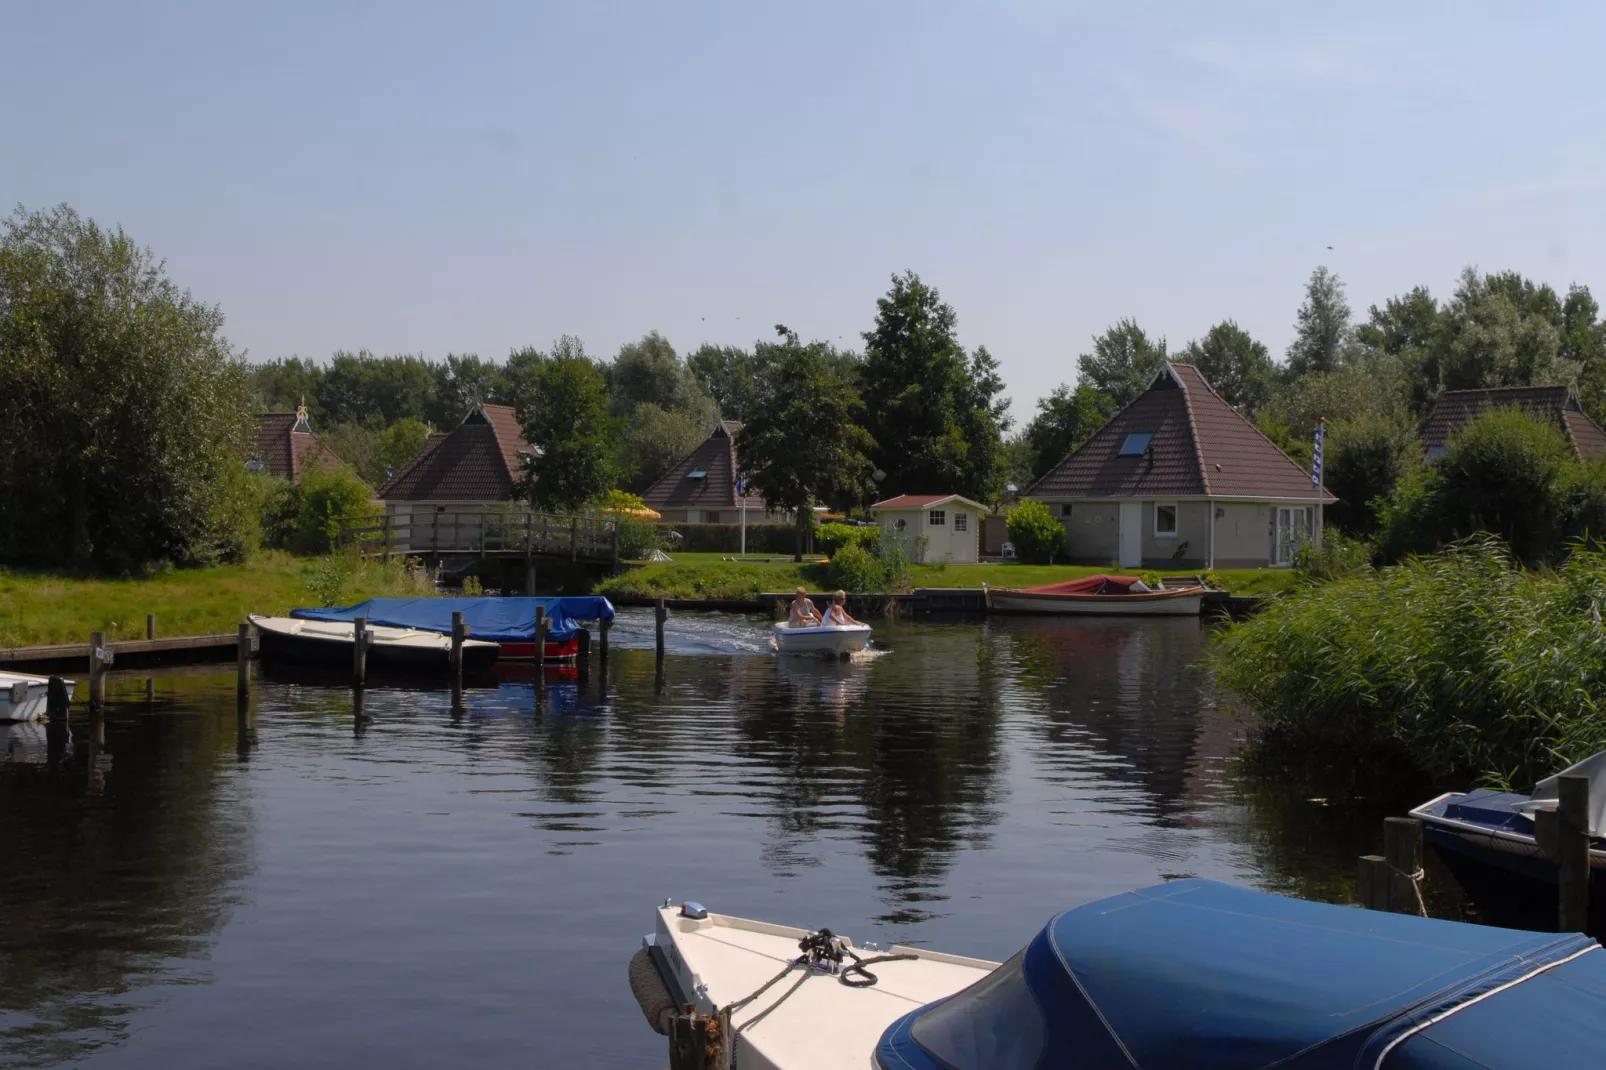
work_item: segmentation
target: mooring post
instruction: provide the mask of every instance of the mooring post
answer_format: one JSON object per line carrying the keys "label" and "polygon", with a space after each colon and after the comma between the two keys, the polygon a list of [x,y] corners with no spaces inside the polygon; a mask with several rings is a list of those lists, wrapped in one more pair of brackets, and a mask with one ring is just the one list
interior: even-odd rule
{"label": "mooring post", "polygon": [[1387,909],[1396,913],[1426,915],[1425,904],[1420,891],[1420,882],[1422,878],[1422,827],[1420,821],[1405,817],[1387,817],[1385,821],[1385,860],[1388,866]]}
{"label": "mooring post", "polygon": [[656,656],[659,662],[663,660],[665,653],[665,625],[668,613],[664,598],[657,598],[654,603]]}
{"label": "mooring post", "polygon": [[367,642],[367,617],[357,617],[354,621],[354,685],[359,688],[365,686]]}
{"label": "mooring post", "polygon": [[1382,855],[1366,855],[1360,857],[1357,878],[1357,896],[1364,909],[1384,911],[1388,909],[1389,872],[1387,860]]}
{"label": "mooring post", "polygon": [[612,624],[611,619],[602,619],[599,624],[599,660],[604,664],[608,661],[609,643],[609,634]]}
{"label": "mooring post", "polygon": [[105,633],[97,631],[91,634],[89,645],[90,704],[92,709],[96,709],[104,702],[104,682],[105,664],[103,658],[105,643]]}
{"label": "mooring post", "polygon": [[451,635],[450,668],[451,674],[455,687],[461,688],[462,670],[462,650],[465,637],[465,626],[462,611],[453,611],[451,618]]}
{"label": "mooring post", "polygon": [[1587,929],[1590,888],[1589,784],[1588,777],[1568,775],[1558,778],[1559,843],[1558,848],[1559,905],[1558,932],[1582,932]]}
{"label": "mooring post", "polygon": [[51,721],[66,721],[68,714],[69,698],[65,682],[60,676],[52,676],[48,679],[47,688],[47,715]]}
{"label": "mooring post", "polygon": [[156,636],[156,618],[154,614],[146,614],[146,636],[147,640],[153,640]]}
{"label": "mooring post", "polygon": [[247,621],[242,621],[238,626],[237,649],[237,698],[243,702],[248,699],[250,690],[250,676],[252,641],[252,625]]}
{"label": "mooring post", "polygon": [[544,689],[545,681],[544,669],[546,640],[549,630],[549,626],[544,607],[538,605],[536,609],[535,624],[535,636],[533,657],[535,689],[538,693]]}

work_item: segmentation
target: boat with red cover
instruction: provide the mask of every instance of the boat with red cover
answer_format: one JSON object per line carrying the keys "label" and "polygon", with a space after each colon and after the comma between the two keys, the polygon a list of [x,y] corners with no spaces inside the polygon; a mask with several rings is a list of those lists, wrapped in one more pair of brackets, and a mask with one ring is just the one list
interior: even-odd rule
{"label": "boat with red cover", "polygon": [[1080,579],[1029,588],[984,587],[989,612],[1064,615],[1160,615],[1199,616],[1204,586],[1154,590],[1137,577],[1100,574]]}

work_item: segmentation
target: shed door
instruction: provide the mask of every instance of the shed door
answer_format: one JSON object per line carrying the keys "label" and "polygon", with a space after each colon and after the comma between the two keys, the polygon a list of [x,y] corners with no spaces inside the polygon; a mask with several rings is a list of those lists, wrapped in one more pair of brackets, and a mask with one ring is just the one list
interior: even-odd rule
{"label": "shed door", "polygon": [[1140,567],[1142,563],[1142,503],[1135,501],[1122,501],[1119,505],[1119,566],[1124,567]]}

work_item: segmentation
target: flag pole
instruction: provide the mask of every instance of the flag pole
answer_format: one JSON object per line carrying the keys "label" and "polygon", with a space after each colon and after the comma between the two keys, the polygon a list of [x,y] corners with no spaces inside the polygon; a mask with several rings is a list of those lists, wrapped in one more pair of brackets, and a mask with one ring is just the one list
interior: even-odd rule
{"label": "flag pole", "polygon": [[1321,547],[1324,533],[1325,489],[1325,468],[1324,457],[1326,417],[1321,415],[1317,433],[1316,462],[1317,472],[1318,494],[1316,506],[1316,535],[1315,542],[1317,547]]}
{"label": "flag pole", "polygon": [[738,476],[737,489],[740,505],[740,545],[739,556],[745,559],[746,510],[745,478]]}

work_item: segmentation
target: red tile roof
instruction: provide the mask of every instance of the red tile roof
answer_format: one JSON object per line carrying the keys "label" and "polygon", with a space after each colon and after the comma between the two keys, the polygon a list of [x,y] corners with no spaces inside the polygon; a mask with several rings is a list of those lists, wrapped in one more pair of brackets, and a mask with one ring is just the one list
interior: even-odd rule
{"label": "red tile roof", "polygon": [[[1212,390],[1202,375],[1190,364],[1166,363],[1146,391],[1026,491],[1030,497],[1112,497],[1209,496],[1316,501],[1317,493],[1306,472]],[[1150,433],[1148,448],[1142,455],[1118,456],[1129,434]]]}
{"label": "red tile roof", "polygon": [[298,481],[308,472],[316,468],[331,469],[345,467],[345,462],[340,458],[309,429],[304,411],[289,413],[259,413],[254,436],[253,460],[260,462],[264,470],[277,477]]}
{"label": "red tile roof", "polygon": [[[735,478],[740,469],[735,450],[735,439],[743,424],[736,421],[720,421],[708,438],[667,472],[643,494],[644,503],[655,510],[688,508],[709,510],[738,509],[743,503],[736,495]],[[747,508],[762,510],[764,506],[761,496],[749,493],[746,497]],[[692,480],[690,473],[704,471],[704,476]]]}
{"label": "red tile roof", "polygon": [[521,455],[531,450],[524,439],[511,406],[483,405],[476,408],[450,433],[432,435],[423,450],[380,489],[379,498],[389,501],[505,501],[512,498],[515,484],[522,474]]}
{"label": "red tile roof", "polygon": [[959,501],[985,511],[985,505],[957,494],[935,495],[909,495],[905,494],[879,502],[871,506],[872,510],[883,509],[920,509],[952,501]]}
{"label": "red tile roof", "polygon": [[1419,429],[1419,437],[1424,451],[1444,446],[1476,415],[1491,408],[1515,408],[1541,420],[1555,423],[1564,433],[1581,460],[1606,459],[1606,433],[1580,409],[1576,395],[1570,386],[1559,385],[1443,391]]}

